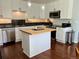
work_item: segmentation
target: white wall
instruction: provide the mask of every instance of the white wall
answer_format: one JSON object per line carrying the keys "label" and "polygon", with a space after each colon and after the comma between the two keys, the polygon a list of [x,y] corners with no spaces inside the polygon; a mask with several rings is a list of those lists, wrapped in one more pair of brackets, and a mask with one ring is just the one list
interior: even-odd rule
{"label": "white wall", "polygon": [[13,18],[12,14],[12,10],[18,10],[18,8],[20,8],[24,11],[26,11],[25,17],[22,18],[31,18],[36,17],[34,18],[44,17],[42,16],[41,15],[43,11],[41,11],[41,5],[40,4],[32,3],[32,5],[33,6],[29,7],[28,8],[27,1],[17,0],[0,0],[0,3],[2,4],[0,4],[2,11],[0,10],[5,18]]}
{"label": "white wall", "polygon": [[72,19],[72,26],[74,33],[74,38],[73,38],[75,43],[77,43],[79,40],[79,6],[78,8],[79,4],[79,0],[74,0],[73,10]]}
{"label": "white wall", "polygon": [[79,31],[79,9],[78,4],[79,6],[79,0],[75,0],[74,2],[73,11],[72,24],[72,28],[73,26],[74,31]]}

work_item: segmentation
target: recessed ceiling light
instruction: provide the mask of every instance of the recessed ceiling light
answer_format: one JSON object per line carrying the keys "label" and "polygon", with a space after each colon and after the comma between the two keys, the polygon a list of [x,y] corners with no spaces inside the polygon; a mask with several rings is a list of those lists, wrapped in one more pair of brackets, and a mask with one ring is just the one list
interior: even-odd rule
{"label": "recessed ceiling light", "polygon": [[45,8],[44,4],[43,6],[42,4],[42,10],[46,9]]}
{"label": "recessed ceiling light", "polygon": [[30,8],[32,4],[31,3],[31,2],[29,2],[27,3]]}

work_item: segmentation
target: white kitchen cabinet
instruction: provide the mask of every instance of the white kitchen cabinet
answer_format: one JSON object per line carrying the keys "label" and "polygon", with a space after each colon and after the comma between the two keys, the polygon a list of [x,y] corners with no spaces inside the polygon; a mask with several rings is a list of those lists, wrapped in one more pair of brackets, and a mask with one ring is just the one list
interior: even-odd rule
{"label": "white kitchen cabinet", "polygon": [[67,41],[67,32],[71,32],[72,30],[72,28],[70,27],[65,28],[57,27],[56,30],[56,41],[63,43],[66,43]]}
{"label": "white kitchen cabinet", "polygon": [[[37,27],[35,26],[28,26],[24,27],[16,27],[15,30],[15,37],[16,41],[15,39],[16,42],[22,41],[21,38],[22,40],[22,35],[20,30],[23,29],[27,29]],[[40,27],[45,26],[43,25],[36,25]]]}
{"label": "white kitchen cabinet", "polygon": [[73,7],[73,0],[63,0],[63,2],[62,2],[60,7],[59,8],[61,7],[60,11],[61,9],[61,19],[72,19],[72,15]]}
{"label": "white kitchen cabinet", "polygon": [[[65,36],[65,32],[64,34],[63,28],[57,28],[56,31],[57,29],[56,36],[56,40],[57,42],[66,43]],[[63,36],[62,37],[62,35],[63,35]]]}
{"label": "white kitchen cabinet", "polygon": [[[30,58],[31,58],[41,53],[50,49],[51,45],[49,44],[51,44],[50,40],[51,42],[51,32],[50,31],[48,32],[47,30],[47,32],[35,34],[31,33],[31,35],[22,31],[22,38],[23,36],[22,42],[22,46],[24,54],[25,54]],[[39,31],[38,30],[38,32],[39,32]],[[44,39],[46,40],[43,40]]]}
{"label": "white kitchen cabinet", "polygon": [[35,26],[29,26],[25,27],[16,27],[15,30],[15,36],[16,40],[14,41],[18,42],[23,40],[20,39],[22,38],[21,35],[22,37],[20,30],[23,29],[33,28]]}
{"label": "white kitchen cabinet", "polygon": [[19,28],[15,28],[15,38],[16,40],[14,41],[18,42],[22,40],[20,38],[21,36],[20,35]]}
{"label": "white kitchen cabinet", "polygon": [[3,45],[2,34],[2,29],[0,29],[0,45]]}

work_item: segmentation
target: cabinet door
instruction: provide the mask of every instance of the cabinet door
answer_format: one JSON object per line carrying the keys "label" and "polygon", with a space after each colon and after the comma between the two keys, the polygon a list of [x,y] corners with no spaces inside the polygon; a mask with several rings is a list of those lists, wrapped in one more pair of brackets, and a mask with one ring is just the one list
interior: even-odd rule
{"label": "cabinet door", "polygon": [[0,29],[0,45],[3,45],[2,36],[2,29]]}
{"label": "cabinet door", "polygon": [[56,36],[56,40],[59,42],[61,42],[62,38],[62,33],[60,29],[58,27],[57,29]]}
{"label": "cabinet door", "polygon": [[15,34],[16,42],[22,41],[21,40],[21,38],[19,28],[15,28]]}
{"label": "cabinet door", "polygon": [[57,28],[56,31],[56,41],[63,43],[65,43],[65,34],[67,33],[65,33],[63,28]]}
{"label": "cabinet door", "polygon": [[[23,41],[21,40],[22,39],[21,31],[20,30],[26,29],[30,27],[17,27],[17,28],[15,28],[15,38],[16,38],[16,42]],[[31,27],[30,28],[31,28]]]}

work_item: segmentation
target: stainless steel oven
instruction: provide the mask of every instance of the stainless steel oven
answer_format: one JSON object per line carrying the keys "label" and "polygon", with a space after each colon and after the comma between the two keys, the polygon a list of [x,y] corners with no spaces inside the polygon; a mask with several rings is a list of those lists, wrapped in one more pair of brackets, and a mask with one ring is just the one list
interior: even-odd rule
{"label": "stainless steel oven", "polygon": [[19,19],[21,20],[12,20],[12,25],[16,27],[17,26],[24,26],[25,24],[25,20],[23,19]]}

